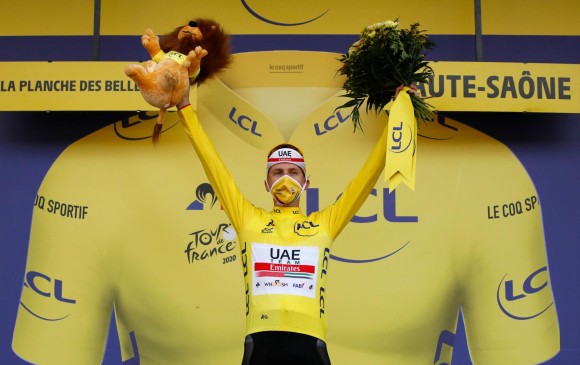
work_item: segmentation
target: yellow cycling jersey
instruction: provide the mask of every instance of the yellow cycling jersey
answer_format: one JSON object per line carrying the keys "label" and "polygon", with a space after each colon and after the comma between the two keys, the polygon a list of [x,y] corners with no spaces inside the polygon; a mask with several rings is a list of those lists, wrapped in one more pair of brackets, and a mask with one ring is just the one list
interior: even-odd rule
{"label": "yellow cycling jersey", "polygon": [[326,333],[326,316],[325,312],[326,286],[332,243],[361,206],[374,186],[384,167],[386,142],[386,127],[366,163],[336,202],[325,209],[305,216],[298,207],[274,207],[271,212],[256,207],[245,198],[236,185],[231,175],[221,160],[190,105],[180,111],[182,122],[213,187],[238,236],[242,259],[246,301],[246,334],[265,331],[288,331],[310,335],[324,340]]}
{"label": "yellow cycling jersey", "polygon": [[179,64],[183,64],[187,56],[181,53],[174,51],[170,51],[166,53],[164,51],[160,51],[153,57],[153,61],[157,63],[164,59],[171,59],[175,61]]}

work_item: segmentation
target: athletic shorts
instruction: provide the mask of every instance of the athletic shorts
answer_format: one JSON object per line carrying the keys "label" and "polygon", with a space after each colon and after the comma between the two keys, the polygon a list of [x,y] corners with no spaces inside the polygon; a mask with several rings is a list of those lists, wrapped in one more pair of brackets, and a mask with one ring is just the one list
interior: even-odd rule
{"label": "athletic shorts", "polygon": [[315,337],[297,333],[280,331],[267,331],[255,333],[246,336],[244,346],[244,356],[241,365],[331,365],[325,342]]}

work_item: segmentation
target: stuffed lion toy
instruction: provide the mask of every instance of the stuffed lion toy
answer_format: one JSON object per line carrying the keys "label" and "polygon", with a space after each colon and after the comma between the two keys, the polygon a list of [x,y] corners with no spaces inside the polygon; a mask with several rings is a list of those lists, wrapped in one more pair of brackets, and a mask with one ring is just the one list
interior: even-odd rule
{"label": "stuffed lion toy", "polygon": [[205,81],[230,65],[232,59],[230,52],[230,37],[215,20],[200,18],[191,21],[187,24],[176,28],[172,32],[158,38],[151,29],[147,29],[141,39],[142,44],[152,59],[141,64],[133,64],[126,67],[125,74],[135,81],[144,99],[150,104],[160,109],[159,115],[152,136],[153,142],[157,143],[162,130],[163,120],[168,109],[176,105],[183,97],[188,88],[193,85],[199,86]]}

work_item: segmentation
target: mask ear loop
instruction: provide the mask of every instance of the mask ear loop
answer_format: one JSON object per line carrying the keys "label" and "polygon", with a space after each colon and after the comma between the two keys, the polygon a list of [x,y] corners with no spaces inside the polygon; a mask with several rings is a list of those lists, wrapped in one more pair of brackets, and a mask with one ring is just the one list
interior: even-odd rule
{"label": "mask ear loop", "polygon": [[311,175],[307,175],[309,176],[306,176],[305,182],[303,186],[302,187],[302,191],[305,191],[306,185],[309,181],[309,179]]}

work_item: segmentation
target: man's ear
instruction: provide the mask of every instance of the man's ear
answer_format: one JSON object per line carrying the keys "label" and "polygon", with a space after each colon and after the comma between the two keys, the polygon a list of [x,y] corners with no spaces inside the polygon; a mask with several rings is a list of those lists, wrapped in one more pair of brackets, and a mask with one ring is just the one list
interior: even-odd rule
{"label": "man's ear", "polygon": [[267,192],[270,192],[270,189],[268,185],[267,180],[264,180],[264,182],[265,188]]}
{"label": "man's ear", "polygon": [[307,178],[305,183],[305,187],[304,190],[308,189],[309,185],[310,185],[310,181],[309,178]]}

